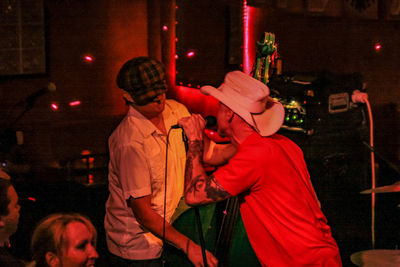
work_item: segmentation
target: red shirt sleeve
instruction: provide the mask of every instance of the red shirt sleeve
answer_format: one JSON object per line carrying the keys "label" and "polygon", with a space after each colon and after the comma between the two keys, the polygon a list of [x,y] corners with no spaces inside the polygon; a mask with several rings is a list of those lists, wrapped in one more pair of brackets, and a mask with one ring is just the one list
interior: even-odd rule
{"label": "red shirt sleeve", "polygon": [[228,192],[233,196],[235,196],[241,193],[246,191],[257,184],[260,178],[258,170],[254,165],[255,164],[250,155],[246,155],[245,151],[238,151],[236,155],[225,165],[217,169],[214,175],[218,183]]}

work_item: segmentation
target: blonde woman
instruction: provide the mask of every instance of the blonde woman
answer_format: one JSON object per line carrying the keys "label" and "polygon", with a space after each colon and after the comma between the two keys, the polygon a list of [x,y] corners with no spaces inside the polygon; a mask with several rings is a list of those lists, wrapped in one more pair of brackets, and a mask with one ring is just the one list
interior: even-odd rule
{"label": "blonde woman", "polygon": [[97,233],[95,228],[89,219],[79,214],[73,213],[57,213],[49,216],[42,220],[36,227],[32,236],[31,247],[33,260],[36,262],[36,267],[73,267],[94,266],[95,262],[98,257],[96,249]]}

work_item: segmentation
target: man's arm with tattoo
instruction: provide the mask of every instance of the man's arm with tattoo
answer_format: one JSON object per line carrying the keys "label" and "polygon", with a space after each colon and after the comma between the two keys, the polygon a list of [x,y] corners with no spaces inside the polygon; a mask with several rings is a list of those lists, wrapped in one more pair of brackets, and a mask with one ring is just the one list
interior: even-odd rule
{"label": "man's arm with tattoo", "polygon": [[214,202],[221,201],[231,196],[222,186],[218,184],[213,174],[208,177],[203,167],[203,140],[193,140],[188,142],[189,148],[187,154],[186,168],[185,175],[185,201],[190,205],[197,205],[206,204]]}

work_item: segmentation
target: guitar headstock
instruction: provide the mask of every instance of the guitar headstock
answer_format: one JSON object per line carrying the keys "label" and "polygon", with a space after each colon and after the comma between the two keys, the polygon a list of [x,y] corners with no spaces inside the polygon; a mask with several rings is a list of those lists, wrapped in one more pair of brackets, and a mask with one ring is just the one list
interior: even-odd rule
{"label": "guitar headstock", "polygon": [[257,46],[257,56],[262,57],[272,56],[277,50],[277,46],[275,42],[275,34],[267,32],[264,35],[263,41],[259,42],[259,41],[256,42]]}
{"label": "guitar headstock", "polygon": [[271,61],[271,57],[277,52],[277,45],[275,42],[275,34],[267,32],[265,32],[264,37],[262,41],[256,41],[257,48],[256,59],[253,70],[253,77],[267,84],[269,77],[269,69]]}

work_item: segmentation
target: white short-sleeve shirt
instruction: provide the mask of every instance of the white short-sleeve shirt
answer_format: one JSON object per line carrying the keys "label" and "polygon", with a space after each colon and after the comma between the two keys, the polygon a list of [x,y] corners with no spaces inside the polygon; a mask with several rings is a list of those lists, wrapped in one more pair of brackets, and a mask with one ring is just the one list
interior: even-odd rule
{"label": "white short-sleeve shirt", "polygon": [[[156,258],[161,257],[162,241],[144,228],[138,223],[127,201],[130,197],[136,198],[152,194],[151,203],[152,207],[159,215],[164,216],[164,202],[166,147],[167,137],[158,130],[153,124],[134,108],[130,107],[128,113],[111,135],[109,139],[109,149],[110,157],[108,178],[110,194],[106,204],[106,214],[104,223],[108,248],[110,252],[125,259],[139,260]],[[168,154],[166,220],[169,221],[175,210],[183,193],[186,156],[181,130],[170,130]],[[177,123],[177,120],[190,115],[186,108],[181,104],[173,100],[167,100],[163,114],[166,129]]]}

